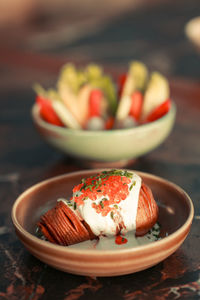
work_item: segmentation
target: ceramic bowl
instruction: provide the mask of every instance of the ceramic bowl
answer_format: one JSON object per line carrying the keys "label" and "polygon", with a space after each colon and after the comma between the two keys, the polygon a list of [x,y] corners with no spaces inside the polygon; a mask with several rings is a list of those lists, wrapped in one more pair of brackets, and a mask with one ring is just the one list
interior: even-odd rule
{"label": "ceramic bowl", "polygon": [[40,116],[38,106],[35,104],[32,109],[32,116],[37,129],[44,140],[56,148],[69,155],[79,159],[86,164],[90,164],[94,167],[111,167],[112,165],[119,167],[125,166],[131,161],[145,154],[159,146],[167,137],[171,131],[175,120],[176,110],[175,104],[173,102],[170,111],[164,116],[156,121],[133,128],[126,129],[94,131],[69,129],[52,125],[44,121]]}
{"label": "ceramic bowl", "polygon": [[42,214],[55,205],[57,199],[61,197],[70,197],[73,185],[80,183],[81,178],[96,174],[99,170],[87,170],[60,176],[39,183],[30,188],[20,195],[14,204],[12,210],[12,219],[17,235],[26,248],[36,257],[40,260],[49,265],[63,271],[81,275],[92,276],[114,276],[132,273],[148,268],[160,262],[176,251],[181,245],[187,236],[189,232],[193,217],[193,205],[191,200],[187,194],[178,186],[168,181],[150,174],[137,172],[142,178],[146,184],[150,186],[159,207],[159,221],[161,228],[162,238],[147,245],[135,246],[130,245],[126,247],[122,245],[108,248],[97,249],[93,247],[85,247],[83,243],[68,247],[53,244],[49,242],[42,240],[35,236],[36,224]]}

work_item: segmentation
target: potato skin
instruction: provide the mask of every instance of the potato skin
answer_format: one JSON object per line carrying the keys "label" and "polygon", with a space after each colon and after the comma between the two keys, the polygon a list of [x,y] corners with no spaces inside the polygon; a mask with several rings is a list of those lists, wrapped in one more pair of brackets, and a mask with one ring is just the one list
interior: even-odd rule
{"label": "potato skin", "polygon": [[154,198],[151,190],[148,186],[143,183],[142,184],[139,197],[137,213],[136,220],[136,236],[142,236],[146,234],[154,225],[156,222],[158,218],[158,207]]}
{"label": "potato skin", "polygon": [[[81,221],[67,205],[66,206],[61,200],[56,206],[45,213],[37,224],[42,233],[46,238],[50,242],[66,246],[78,243],[87,240],[97,238],[92,232],[89,226],[85,221]],[[137,211],[136,222],[136,236],[142,236],[146,234],[153,226],[156,222],[158,217],[158,207],[154,199],[151,189],[146,185],[142,183],[140,191]]]}

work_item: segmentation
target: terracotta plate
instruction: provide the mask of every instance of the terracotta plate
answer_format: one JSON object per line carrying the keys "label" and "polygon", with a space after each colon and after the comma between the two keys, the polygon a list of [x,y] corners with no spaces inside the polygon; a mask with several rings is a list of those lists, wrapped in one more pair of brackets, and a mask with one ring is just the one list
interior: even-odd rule
{"label": "terracotta plate", "polygon": [[133,245],[115,247],[111,245],[107,247],[98,248],[92,247],[88,244],[81,243],[76,246],[66,247],[52,244],[46,241],[41,240],[35,236],[36,223],[41,215],[47,210],[55,205],[57,199],[61,197],[70,197],[74,185],[79,183],[82,178],[93,175],[100,171],[96,169],[76,172],[52,178],[37,184],[30,188],[20,195],[14,204],[12,210],[12,219],[17,235],[27,249],[36,257],[49,265],[63,271],[81,275],[94,276],[116,276],[140,271],[155,265],[166,258],[177,250],[188,235],[192,221],[194,212],[192,202],[188,195],[178,186],[168,181],[150,174],[137,172],[152,190],[159,207],[159,220],[162,238],[147,245],[131,246]]}

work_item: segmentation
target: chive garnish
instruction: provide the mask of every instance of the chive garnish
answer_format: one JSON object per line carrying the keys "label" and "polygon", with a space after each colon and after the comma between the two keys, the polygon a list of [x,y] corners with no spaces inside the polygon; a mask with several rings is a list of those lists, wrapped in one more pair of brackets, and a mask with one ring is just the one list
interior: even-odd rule
{"label": "chive garnish", "polygon": [[[134,175],[126,170],[111,169],[110,171],[104,171],[99,174],[95,176],[91,176],[88,178],[91,178],[91,184],[87,185],[86,183],[87,181],[88,180],[84,179],[81,180],[82,186],[80,189],[80,191],[90,189],[91,192],[95,189],[93,188],[97,189],[97,192],[101,192],[100,188],[102,184],[105,186],[107,184],[105,183],[106,182],[102,183],[102,179],[105,179],[110,176],[120,176],[122,181],[123,181],[123,177],[132,178],[133,176]],[[123,184],[126,185],[126,183]]]}
{"label": "chive garnish", "polygon": [[73,206],[74,210],[76,210],[77,206],[77,203],[75,201]]}
{"label": "chive garnish", "polygon": [[100,201],[100,205],[103,209],[104,207],[103,201]]}
{"label": "chive garnish", "polygon": [[104,197],[103,199],[102,197],[102,201],[108,201],[108,199]]}
{"label": "chive garnish", "polygon": [[113,211],[111,211],[110,216],[113,220],[114,215]]}
{"label": "chive garnish", "polygon": [[131,191],[134,185],[135,186],[136,185],[136,181],[134,181],[130,187],[129,190]]}

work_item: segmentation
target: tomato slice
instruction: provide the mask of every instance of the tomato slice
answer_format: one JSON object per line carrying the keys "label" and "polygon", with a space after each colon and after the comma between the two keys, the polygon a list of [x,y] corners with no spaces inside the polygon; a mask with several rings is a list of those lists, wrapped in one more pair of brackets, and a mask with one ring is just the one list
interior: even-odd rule
{"label": "tomato slice", "polygon": [[53,108],[50,100],[46,99],[43,97],[39,95],[36,98],[36,102],[38,105],[40,110],[40,114],[45,121],[54,125],[60,126],[64,126],[64,125],[59,118],[55,112]]}
{"label": "tomato slice", "polygon": [[143,96],[141,92],[137,91],[133,93],[131,97],[131,105],[129,115],[131,115],[137,122],[140,118],[141,113],[142,109],[143,101]]}
{"label": "tomato slice", "polygon": [[170,109],[171,105],[171,99],[168,99],[166,100],[152,111],[147,117],[145,121],[146,122],[151,122],[156,120],[160,118],[166,114]]}
{"label": "tomato slice", "polygon": [[102,91],[98,89],[95,89],[91,91],[89,99],[89,118],[92,117],[97,116],[101,116],[101,102],[103,98],[103,96]]}

